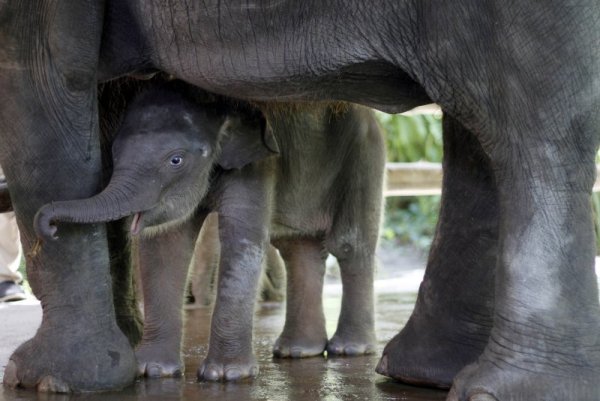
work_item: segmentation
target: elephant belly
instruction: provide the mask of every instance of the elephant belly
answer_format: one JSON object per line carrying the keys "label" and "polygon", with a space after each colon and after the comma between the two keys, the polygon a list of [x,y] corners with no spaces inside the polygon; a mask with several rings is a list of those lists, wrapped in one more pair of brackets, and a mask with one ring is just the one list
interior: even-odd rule
{"label": "elephant belly", "polygon": [[331,215],[321,210],[312,210],[308,209],[298,213],[275,213],[271,223],[270,232],[271,240],[287,237],[309,236],[312,237],[322,236],[329,231],[332,223]]}

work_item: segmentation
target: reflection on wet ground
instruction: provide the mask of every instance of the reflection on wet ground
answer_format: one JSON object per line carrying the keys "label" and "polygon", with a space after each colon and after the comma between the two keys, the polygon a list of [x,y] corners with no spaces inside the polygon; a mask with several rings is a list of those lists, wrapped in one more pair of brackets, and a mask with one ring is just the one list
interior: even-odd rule
{"label": "reflection on wet ground", "polygon": [[[186,337],[184,341],[186,377],[179,379],[151,379],[139,380],[132,386],[120,392],[97,394],[64,395],[50,394],[36,394],[30,391],[4,389],[0,388],[0,400],[21,401],[39,400],[44,401],[106,401],[195,400],[212,399],[241,401],[250,400],[399,400],[415,401],[430,400],[445,400],[446,392],[403,385],[376,374],[374,370],[384,346],[398,331],[407,320],[413,308],[416,297],[416,284],[408,286],[409,291],[386,291],[388,286],[382,280],[377,296],[377,323],[378,351],[376,355],[348,358],[333,358],[319,357],[300,360],[278,360],[272,358],[271,348],[284,324],[285,304],[266,303],[258,305],[255,322],[255,348],[260,366],[260,375],[254,380],[236,383],[204,383],[196,381],[195,376],[197,367],[207,351],[210,315],[210,309],[186,309]],[[341,296],[333,283],[325,289],[324,304],[328,325],[327,330],[330,335],[334,332],[340,307]],[[422,271],[415,275],[420,282]]]}

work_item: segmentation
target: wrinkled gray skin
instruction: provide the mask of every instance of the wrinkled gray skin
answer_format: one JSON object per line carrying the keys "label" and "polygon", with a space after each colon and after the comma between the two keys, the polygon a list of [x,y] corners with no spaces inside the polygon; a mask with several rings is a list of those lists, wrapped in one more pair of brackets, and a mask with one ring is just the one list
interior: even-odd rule
{"label": "wrinkled gray skin", "polygon": [[[84,198],[98,192],[101,170],[95,93],[97,80],[161,70],[215,92],[248,99],[277,100],[339,99],[356,102],[398,112],[431,101],[439,103],[447,116],[444,127],[446,173],[441,218],[415,311],[406,327],[387,345],[378,368],[380,373],[410,382],[452,387],[448,400],[596,400],[600,391],[600,309],[594,269],[594,238],[590,201],[600,122],[600,6],[596,0],[554,0],[509,4],[504,1],[444,1],[380,0],[377,5],[353,0],[216,1],[188,2],[91,0],[74,2],[44,0],[36,2],[1,2],[0,13],[0,160],[9,181],[26,251],[34,246],[33,217],[40,206],[51,201]],[[13,353],[4,378],[5,383],[49,391],[115,389],[132,381],[136,367],[130,346],[116,326],[109,274],[109,255],[104,225],[64,226],[60,241],[49,244],[28,259],[28,277],[44,308],[44,321],[36,336]]]}
{"label": "wrinkled gray skin", "polygon": [[[190,269],[188,290],[191,301],[187,306],[194,307],[209,306],[214,303],[216,292],[216,278],[220,256],[221,248],[218,236],[218,217],[216,213],[211,213],[206,217],[197,241]],[[259,300],[267,302],[282,302],[285,298],[285,266],[277,250],[270,244],[265,255],[260,282],[260,289]]]}
{"label": "wrinkled gray skin", "polygon": [[[110,222],[131,215],[130,231],[134,235],[140,234],[139,259],[144,297],[145,320],[142,341],[136,350],[139,375],[168,376],[181,374],[182,306],[188,269],[200,227],[209,211],[219,213],[219,237],[223,250],[220,259],[217,295],[214,309],[208,355],[198,371],[198,378],[208,380],[234,380],[256,375],[259,369],[252,351],[252,321],[262,264],[270,240],[281,252],[287,271],[287,310],[285,326],[274,347],[274,356],[295,358],[319,355],[327,349],[329,355],[358,355],[373,352],[375,347],[373,291],[374,258],[379,229],[385,159],[384,141],[373,115],[368,109],[352,106],[344,110],[323,106],[314,106],[268,118],[268,124],[257,110],[233,110],[233,106],[202,102],[207,97],[191,86],[176,81],[152,85],[131,103],[113,145],[113,174],[106,188],[91,198],[46,204],[36,214],[34,227],[45,243],[57,238],[59,222],[84,223]],[[322,302],[325,261],[328,252],[338,258],[344,289],[338,327],[331,340],[327,340]]]}

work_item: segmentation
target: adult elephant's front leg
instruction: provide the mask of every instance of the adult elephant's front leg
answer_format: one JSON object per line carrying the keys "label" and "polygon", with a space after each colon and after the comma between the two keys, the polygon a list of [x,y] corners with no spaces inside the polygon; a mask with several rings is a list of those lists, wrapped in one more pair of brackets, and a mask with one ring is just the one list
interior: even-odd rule
{"label": "adult elephant's front leg", "polygon": [[217,295],[211,324],[210,341],[208,354],[198,371],[198,379],[213,381],[221,380],[230,381],[258,375],[258,365],[254,356],[252,340],[253,316],[262,263],[268,239],[269,203],[267,197],[270,192],[267,181],[260,176],[257,166],[249,166],[240,171],[230,172],[219,209],[219,234],[222,248],[219,270]]}
{"label": "adult elephant's front leg", "polygon": [[131,383],[135,375],[135,358],[127,339],[116,325],[112,297],[105,229],[103,225],[60,225],[59,240],[38,244],[32,229],[33,216],[41,205],[54,200],[86,197],[97,191],[100,181],[100,158],[95,94],[97,57],[102,23],[102,8],[89,2],[40,2],[1,2],[0,7],[0,61],[0,132],[1,138],[0,159],[9,180],[27,258],[27,274],[34,293],[40,300],[43,310],[42,323],[34,338],[21,345],[11,356],[4,375],[4,384],[11,386],[35,387],[40,391],[91,391],[118,388]]}
{"label": "adult elephant's front leg", "polygon": [[497,261],[498,243],[498,197],[493,174],[489,160],[475,136],[454,119],[446,114],[444,118],[444,177],[440,215],[425,274],[414,311],[406,325],[387,345],[377,371],[382,374],[407,382],[421,385],[448,388],[456,374],[466,365],[476,360],[486,345],[492,323],[494,295],[494,272]]}
{"label": "adult elephant's front leg", "polygon": [[[595,158],[599,140],[600,114],[600,54],[597,46],[600,36],[595,24],[600,17],[600,8],[597,2],[582,2],[579,8],[558,1],[548,1],[530,10],[505,8],[495,10],[483,26],[494,31],[477,35],[488,40],[485,47],[461,46],[457,40],[453,62],[468,60],[459,69],[448,69],[448,74],[457,73],[452,79],[452,89],[463,88],[467,102],[462,104],[461,121],[474,129],[490,159],[498,188],[500,212],[499,261],[497,265],[493,325],[486,348],[476,362],[462,370],[455,378],[449,400],[560,400],[585,401],[598,400],[600,393],[600,310],[597,281],[594,269],[595,243],[590,197],[595,175]],[[467,74],[471,65],[486,65],[475,74]],[[479,21],[486,21],[486,15],[480,11],[472,15]],[[462,80],[466,75],[474,79],[466,86]],[[467,111],[467,105],[479,105]]]}

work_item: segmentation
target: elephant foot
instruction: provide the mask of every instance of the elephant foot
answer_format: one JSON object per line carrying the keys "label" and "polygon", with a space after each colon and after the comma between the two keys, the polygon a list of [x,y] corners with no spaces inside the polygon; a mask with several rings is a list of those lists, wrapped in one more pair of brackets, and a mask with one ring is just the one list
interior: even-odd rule
{"label": "elephant foot", "polygon": [[136,350],[135,354],[137,359],[137,376],[154,378],[163,377],[181,377],[184,371],[184,367],[180,358],[180,354],[179,350],[171,352],[165,350],[173,347],[164,347],[154,344],[146,344],[142,343]]}
{"label": "elephant foot", "polygon": [[329,356],[349,356],[366,355],[375,353],[376,347],[375,335],[372,330],[370,332],[361,334],[356,332],[351,335],[341,335],[336,333],[329,341],[327,345],[327,352]]}
{"label": "elephant foot", "polygon": [[135,356],[127,339],[116,326],[108,330],[99,329],[82,332],[81,328],[89,326],[72,325],[73,330],[69,330],[65,327],[54,329],[48,329],[43,326],[39,329],[35,337],[21,345],[11,356],[4,373],[4,385],[14,388],[33,388],[40,392],[68,393],[73,392],[105,391],[119,389],[131,384],[135,378]]}
{"label": "elephant foot", "polygon": [[552,373],[540,366],[534,371],[522,369],[502,363],[498,364],[492,361],[481,361],[465,367],[458,375],[448,395],[447,401],[499,401],[536,400],[559,401],[595,401],[599,399],[600,391],[600,371],[578,371],[568,375]]}
{"label": "elephant foot", "polygon": [[327,347],[327,338],[324,332],[320,335],[312,336],[290,336],[282,334],[276,341],[273,350],[273,355],[278,358],[304,358],[322,355]]}
{"label": "elephant foot", "polygon": [[199,368],[197,374],[198,380],[205,381],[210,381],[214,382],[219,381],[226,381],[224,382],[237,381],[258,376],[259,368],[254,356],[248,357],[250,358],[233,360],[225,362],[210,358],[206,358]]}
{"label": "elephant foot", "polygon": [[480,325],[473,323],[462,326],[462,333],[456,326],[435,324],[427,326],[423,320],[412,319],[386,346],[382,356],[376,368],[377,373],[410,384],[446,389],[450,387],[456,374],[468,364],[474,362],[486,346],[490,329],[489,325]]}
{"label": "elephant foot", "polygon": [[494,327],[485,350],[477,360],[460,371],[456,377],[448,397],[448,401],[471,401],[486,400],[503,401],[520,400],[571,401],[590,401],[600,399],[600,326],[594,322],[569,322],[565,325],[553,327],[547,324],[537,325],[531,320],[524,324],[498,319],[502,324]]}

